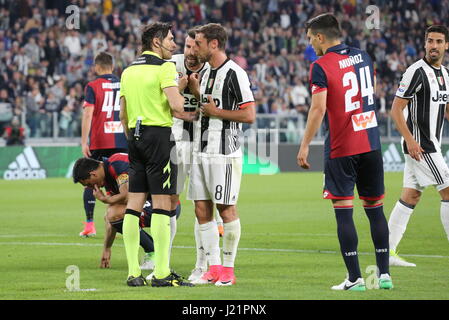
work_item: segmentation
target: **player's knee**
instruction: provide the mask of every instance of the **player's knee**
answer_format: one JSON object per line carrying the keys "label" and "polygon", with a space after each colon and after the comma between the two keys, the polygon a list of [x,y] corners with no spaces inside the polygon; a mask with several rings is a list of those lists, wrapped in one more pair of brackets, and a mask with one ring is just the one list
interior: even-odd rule
{"label": "player's knee", "polygon": [[404,192],[403,193],[401,196],[401,200],[406,203],[412,206],[416,206],[419,201],[420,201],[421,193],[421,192],[420,192],[416,190],[412,191]]}
{"label": "player's knee", "polygon": [[445,188],[439,191],[441,198],[444,201],[449,201],[449,187],[448,187],[446,188]]}
{"label": "player's knee", "polygon": [[221,217],[222,218],[224,223],[232,222],[233,221],[237,219],[238,219],[238,215],[237,211],[236,206],[232,205],[221,205],[217,204],[217,208]]}

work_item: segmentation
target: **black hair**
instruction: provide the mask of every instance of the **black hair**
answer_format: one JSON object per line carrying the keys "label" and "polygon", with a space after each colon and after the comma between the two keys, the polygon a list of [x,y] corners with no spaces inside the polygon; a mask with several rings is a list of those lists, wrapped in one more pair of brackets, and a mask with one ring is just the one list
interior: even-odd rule
{"label": "black hair", "polygon": [[155,22],[143,27],[141,39],[142,43],[142,51],[153,50],[153,39],[158,38],[162,42],[172,28],[172,24],[161,22]]}
{"label": "black hair", "polygon": [[313,18],[306,22],[306,32],[311,29],[311,33],[315,35],[318,33],[320,33],[326,36],[326,38],[333,40],[341,38],[341,32],[339,23],[337,19],[333,14],[329,13],[325,13],[317,16]]}
{"label": "black hair", "polygon": [[87,180],[90,176],[90,172],[94,171],[95,170],[100,166],[101,162],[97,160],[89,158],[79,158],[75,163],[73,168],[73,172],[72,174],[74,183],[78,183],[82,180]]}
{"label": "black hair", "polygon": [[428,34],[432,32],[436,33],[440,33],[444,35],[445,37],[445,42],[449,42],[449,31],[447,27],[442,25],[433,25],[429,27],[428,27],[425,34],[425,38],[427,41]]}
{"label": "black hair", "polygon": [[202,33],[207,40],[208,43],[213,40],[217,40],[218,42],[218,47],[219,49],[224,51],[226,47],[226,45],[228,38],[227,33],[223,26],[219,24],[215,23],[210,23],[201,27],[196,30],[196,33]]}

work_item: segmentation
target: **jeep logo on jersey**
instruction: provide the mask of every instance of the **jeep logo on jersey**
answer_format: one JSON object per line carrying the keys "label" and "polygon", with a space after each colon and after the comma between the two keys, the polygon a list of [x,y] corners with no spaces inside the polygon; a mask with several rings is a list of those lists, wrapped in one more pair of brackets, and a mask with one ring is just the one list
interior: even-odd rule
{"label": "jeep logo on jersey", "polygon": [[358,131],[365,130],[370,128],[377,127],[377,120],[374,111],[370,111],[362,113],[353,115],[352,116],[352,120],[354,131]]}
{"label": "jeep logo on jersey", "polygon": [[185,106],[196,106],[198,105],[198,101],[196,97],[192,95],[184,95],[185,102],[184,103]]}
{"label": "jeep logo on jersey", "polygon": [[435,102],[448,103],[449,101],[449,91],[436,91],[435,95],[433,96],[432,97],[432,101]]}
{"label": "jeep logo on jersey", "polygon": [[[220,107],[221,104],[219,99],[215,98],[213,98],[214,104],[215,102],[216,107]],[[201,103],[204,104],[204,103],[208,103],[208,99],[206,95],[205,97],[204,94],[201,99]]]}

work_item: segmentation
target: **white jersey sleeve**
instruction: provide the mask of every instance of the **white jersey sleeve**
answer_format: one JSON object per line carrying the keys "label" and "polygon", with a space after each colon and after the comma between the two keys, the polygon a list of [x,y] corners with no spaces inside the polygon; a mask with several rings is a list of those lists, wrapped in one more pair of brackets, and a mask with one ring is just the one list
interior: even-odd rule
{"label": "white jersey sleeve", "polygon": [[418,92],[422,89],[423,81],[421,66],[421,63],[419,62],[415,63],[408,67],[406,71],[401,78],[399,86],[396,92],[396,96],[401,98],[410,99]]}

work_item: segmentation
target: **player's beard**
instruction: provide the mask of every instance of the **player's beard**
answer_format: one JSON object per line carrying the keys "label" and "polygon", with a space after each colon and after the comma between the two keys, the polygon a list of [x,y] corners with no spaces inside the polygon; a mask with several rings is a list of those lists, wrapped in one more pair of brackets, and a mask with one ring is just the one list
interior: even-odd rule
{"label": "player's beard", "polygon": [[209,53],[203,56],[198,55],[198,59],[200,63],[205,63],[210,61],[212,55],[213,54]]}
{"label": "player's beard", "polygon": [[187,67],[191,68],[199,65],[200,64],[200,60],[197,56],[191,55],[187,56],[186,57],[186,63]]}
{"label": "player's beard", "polygon": [[[429,63],[433,64],[438,63],[441,59],[442,61],[443,54],[436,50],[431,50],[433,51],[429,51],[426,55],[426,59],[427,59]],[[430,54],[433,52],[437,52],[438,54],[433,56]]]}

